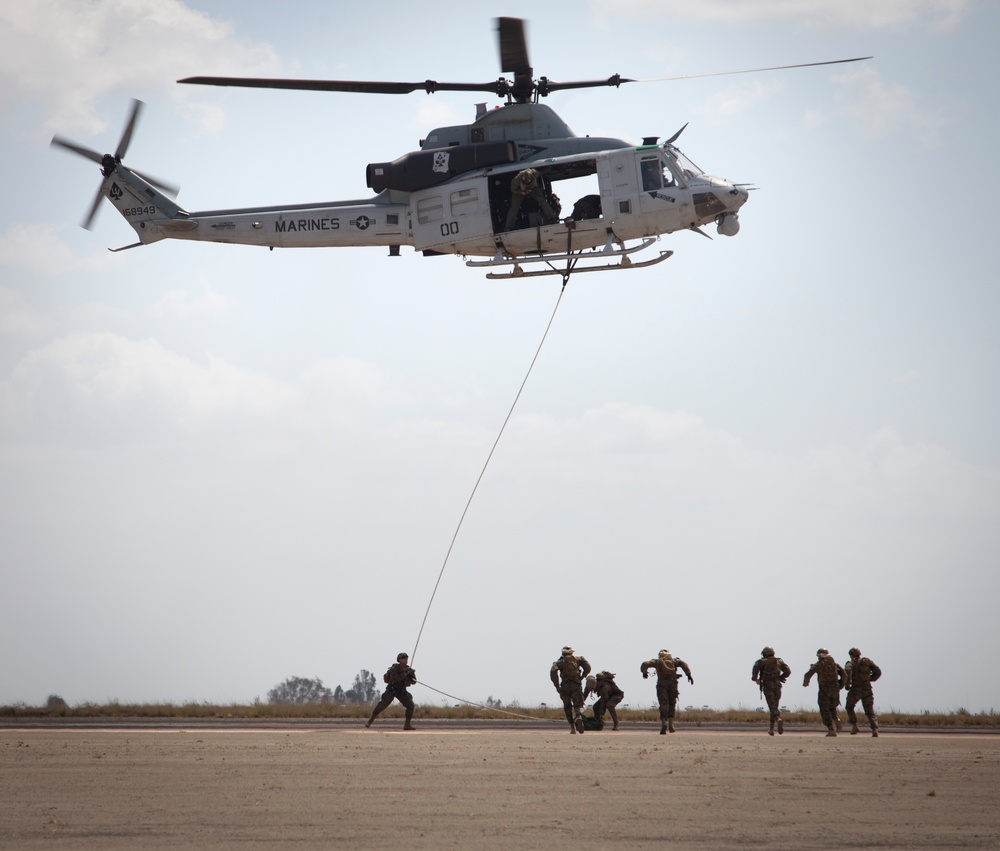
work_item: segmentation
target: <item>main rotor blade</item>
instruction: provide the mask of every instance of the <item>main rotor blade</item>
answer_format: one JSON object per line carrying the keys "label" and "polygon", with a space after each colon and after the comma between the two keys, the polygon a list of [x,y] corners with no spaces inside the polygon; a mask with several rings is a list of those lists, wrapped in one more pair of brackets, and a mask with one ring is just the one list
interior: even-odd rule
{"label": "main rotor blade", "polygon": [[875,57],[867,56],[853,58],[816,62],[804,63],[787,65],[762,67],[724,71],[681,75],[653,78],[646,78],[633,81],[642,82],[659,82],[738,74],[809,67],[841,64],[868,60]]}
{"label": "main rotor blade", "polygon": [[50,143],[50,147],[60,147],[70,151],[99,164],[103,164],[103,155],[94,150],[80,145],[57,135],[52,138]]}
{"label": "main rotor blade", "polygon": [[545,96],[556,91],[575,89],[603,87],[618,87],[623,83],[636,82],[636,80],[622,77],[617,73],[611,77],[601,80],[579,81],[554,81],[544,77],[539,80],[538,89],[540,95]]}
{"label": "main rotor blade", "polygon": [[143,102],[137,99],[133,99],[132,104],[132,111],[127,121],[120,140],[115,152],[115,159],[119,162],[123,159],[128,147],[139,116],[144,105]]}
{"label": "main rotor blade", "polygon": [[486,83],[423,81],[419,82],[324,80],[196,76],[178,80],[177,83],[188,84],[280,89],[349,92],[369,94],[406,94],[421,90],[430,93],[437,91],[479,91],[504,94],[507,81],[499,80]]}
{"label": "main rotor blade", "polygon": [[532,74],[532,70],[528,56],[523,19],[507,17],[496,18],[502,73],[511,72],[515,74]]}

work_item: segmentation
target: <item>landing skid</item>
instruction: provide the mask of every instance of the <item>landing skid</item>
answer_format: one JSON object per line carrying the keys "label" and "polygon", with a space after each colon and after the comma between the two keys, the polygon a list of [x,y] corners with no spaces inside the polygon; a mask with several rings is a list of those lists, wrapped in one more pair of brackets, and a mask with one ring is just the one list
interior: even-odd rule
{"label": "landing skid", "polygon": [[[512,266],[512,270],[505,272],[490,272],[485,276],[489,279],[508,279],[515,278],[558,275],[566,279],[572,273],[611,271],[642,268],[658,264],[672,256],[673,250],[661,251],[658,257],[641,262],[633,262],[629,256],[652,245],[657,240],[649,238],[630,248],[611,249],[609,245],[602,250],[578,251],[533,256],[503,257],[499,255],[489,260],[467,260],[466,265],[472,267]],[[620,262],[595,265],[578,266],[579,261],[597,261],[620,256]],[[543,270],[524,271],[522,264],[543,263],[551,267]],[[553,264],[562,261],[566,262],[566,269],[556,268]]]}

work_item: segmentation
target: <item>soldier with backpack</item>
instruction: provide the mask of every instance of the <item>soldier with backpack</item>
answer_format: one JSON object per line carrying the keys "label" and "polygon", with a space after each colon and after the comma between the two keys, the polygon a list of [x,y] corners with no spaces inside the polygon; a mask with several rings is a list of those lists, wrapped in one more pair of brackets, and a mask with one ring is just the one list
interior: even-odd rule
{"label": "soldier with backpack", "polygon": [[661,724],[660,735],[674,732],[673,720],[675,716],[677,699],[679,694],[678,681],[681,675],[677,669],[683,670],[690,684],[694,683],[689,666],[678,657],[674,657],[667,649],[661,649],[657,658],[641,663],[640,668],[643,678],[648,679],[648,670],[653,667],[658,675],[656,688]]}
{"label": "soldier with backpack", "polygon": [[610,715],[613,723],[612,730],[617,731],[619,727],[619,720],[616,711],[616,707],[624,697],[624,693],[614,681],[615,674],[607,671],[602,671],[595,676],[587,677],[586,686],[583,697],[585,702],[591,693],[597,694],[598,698],[593,707],[593,711],[597,724],[597,729],[601,730],[604,726],[603,716],[606,710]]}
{"label": "soldier with backpack", "polygon": [[848,719],[852,726],[851,735],[859,733],[855,706],[860,700],[869,722],[873,738],[878,736],[878,726],[874,708],[874,701],[871,683],[877,681],[881,675],[881,670],[870,658],[861,656],[861,651],[855,647],[849,651],[850,659],[845,666],[847,695],[846,708]]}
{"label": "soldier with backpack", "polygon": [[583,656],[577,656],[572,647],[563,646],[560,658],[553,663],[550,670],[550,679],[562,698],[565,715],[573,733],[583,733],[585,728],[582,712],[584,699],[582,682],[590,674],[591,666]]}
{"label": "soldier with backpack", "polygon": [[841,729],[841,723],[836,709],[840,703],[840,690],[845,682],[845,671],[832,657],[827,649],[821,647],[817,652],[817,660],[809,669],[804,678],[803,686],[807,688],[813,675],[817,675],[818,687],[818,704],[822,720],[828,730],[827,736],[836,736]]}
{"label": "soldier with backpack", "polygon": [[791,674],[791,669],[783,660],[775,656],[774,648],[767,646],[761,652],[761,658],[756,661],[752,670],[752,680],[759,685],[761,692],[767,703],[770,714],[770,722],[769,735],[774,736],[776,724],[778,735],[783,734],[783,721],[780,716],[780,703],[783,684]]}
{"label": "soldier with backpack", "polygon": [[411,723],[415,708],[414,701],[407,688],[417,682],[415,670],[408,665],[408,653],[402,652],[397,655],[397,662],[389,667],[383,677],[386,687],[379,702],[375,707],[365,725],[366,728],[370,728],[377,716],[395,700],[399,701],[405,708],[404,730],[410,731],[415,729]]}

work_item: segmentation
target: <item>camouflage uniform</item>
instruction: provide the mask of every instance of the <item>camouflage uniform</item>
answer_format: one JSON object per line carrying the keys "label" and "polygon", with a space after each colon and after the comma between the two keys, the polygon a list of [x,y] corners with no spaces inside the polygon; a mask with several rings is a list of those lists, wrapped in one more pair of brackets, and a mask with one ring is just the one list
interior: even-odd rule
{"label": "camouflage uniform", "polygon": [[562,656],[552,664],[550,671],[550,679],[562,698],[565,715],[573,733],[584,733],[584,724],[582,712],[583,704],[583,681],[591,671],[591,666],[584,657],[574,655],[573,647],[562,647]]}
{"label": "camouflage uniform", "polygon": [[523,200],[527,197],[533,198],[536,202],[544,215],[547,222],[557,221],[557,215],[545,197],[540,177],[537,171],[531,168],[526,168],[517,173],[513,179],[511,185],[512,195],[511,204],[506,218],[504,230],[509,231],[514,228]]}
{"label": "camouflage uniform", "polygon": [[616,707],[624,697],[624,693],[614,681],[615,674],[603,670],[595,676],[587,678],[583,698],[585,702],[591,693],[598,695],[598,699],[595,703],[593,708],[594,716],[598,723],[598,729],[603,729],[604,724],[603,717],[606,710],[610,714],[613,724],[613,730],[619,730],[619,720],[616,711]]}
{"label": "camouflage uniform", "polygon": [[845,673],[843,668],[835,662],[826,649],[822,648],[817,651],[817,662],[810,667],[804,679],[803,686],[807,687],[813,675],[816,674],[819,686],[818,695],[818,704],[822,720],[828,731],[827,736],[836,736],[841,728],[841,722],[836,709],[840,703],[840,690],[843,686],[845,681]]}
{"label": "camouflage uniform", "polygon": [[415,707],[413,699],[406,687],[417,683],[414,669],[409,667],[407,653],[400,653],[397,658],[397,662],[391,666],[384,675],[383,679],[387,686],[379,702],[373,710],[365,726],[370,727],[377,716],[396,699],[405,707],[405,715],[404,730],[415,730],[411,722]]}
{"label": "camouflage uniform", "polygon": [[661,734],[674,732],[673,720],[676,712],[676,704],[679,693],[678,682],[681,674],[677,673],[677,669],[682,669],[689,682],[693,686],[693,679],[688,665],[678,657],[674,657],[668,650],[661,650],[657,658],[641,663],[640,669],[644,679],[648,679],[648,668],[655,668],[657,673],[657,684],[656,689],[661,721]]}
{"label": "camouflage uniform", "polygon": [[770,722],[769,735],[774,735],[776,724],[779,735],[783,733],[783,721],[780,716],[780,706],[782,687],[791,673],[790,667],[780,658],[775,656],[773,648],[765,647],[762,651],[762,657],[755,662],[752,671],[752,680],[759,685],[762,693],[766,700],[770,714]]}
{"label": "camouflage uniform", "polygon": [[853,648],[849,651],[850,659],[845,665],[846,685],[848,692],[846,700],[846,710],[849,722],[852,724],[851,735],[859,733],[855,705],[860,701],[869,722],[873,737],[878,737],[878,726],[874,708],[874,701],[871,683],[878,680],[883,672],[870,658],[861,656],[860,649]]}

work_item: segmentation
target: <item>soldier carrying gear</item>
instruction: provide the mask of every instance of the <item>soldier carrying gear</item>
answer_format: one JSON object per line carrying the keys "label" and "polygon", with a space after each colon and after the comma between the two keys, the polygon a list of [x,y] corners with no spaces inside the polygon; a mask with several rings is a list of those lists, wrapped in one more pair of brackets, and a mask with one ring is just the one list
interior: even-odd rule
{"label": "soldier carrying gear", "polygon": [[845,682],[845,673],[843,668],[837,664],[826,648],[820,648],[817,652],[817,660],[809,669],[804,678],[803,686],[807,687],[813,675],[817,674],[818,686],[818,704],[822,720],[828,730],[827,736],[836,736],[841,729],[841,723],[836,708],[840,703],[840,690]]}
{"label": "soldier carrying gear", "polygon": [[531,168],[526,168],[516,174],[511,183],[512,198],[505,223],[504,230],[509,231],[514,228],[521,206],[525,198],[529,197],[535,200],[543,214],[547,223],[557,221],[557,215],[545,197],[541,178],[538,172]]}
{"label": "soldier carrying gear", "polygon": [[571,733],[584,733],[584,721],[582,713],[584,699],[582,682],[590,674],[591,666],[583,656],[577,656],[571,646],[563,646],[560,657],[550,667],[550,679],[562,698],[565,715],[571,729]]}
{"label": "soldier carrying gear", "polygon": [[678,682],[681,676],[677,671],[678,667],[684,672],[690,684],[694,683],[689,666],[678,657],[673,656],[669,650],[661,649],[657,658],[640,663],[640,668],[643,678],[648,679],[648,668],[655,668],[657,675],[656,689],[661,723],[660,735],[675,732],[673,722],[676,712],[676,704],[679,693]]}
{"label": "soldier carrying gear", "polygon": [[405,707],[405,715],[404,730],[415,730],[411,722],[414,711],[414,700],[406,688],[417,683],[415,670],[408,665],[408,653],[402,652],[397,655],[397,662],[391,666],[384,675],[383,679],[387,686],[379,702],[373,710],[370,717],[364,727],[370,728],[376,717],[396,699]]}
{"label": "soldier carrying gear", "polygon": [[877,681],[881,675],[881,670],[870,658],[861,656],[861,651],[855,647],[849,651],[850,660],[845,665],[845,684],[848,691],[846,702],[846,708],[848,719],[852,726],[851,735],[859,733],[855,706],[860,700],[869,722],[873,737],[878,737],[878,726],[874,708],[874,701],[871,683]]}
{"label": "soldier carrying gear", "polygon": [[616,707],[624,697],[624,693],[614,681],[615,674],[607,671],[603,671],[594,676],[587,677],[584,695],[584,701],[593,693],[599,696],[593,707],[594,717],[597,722],[597,729],[601,730],[604,726],[603,716],[606,710],[610,715],[613,723],[612,731],[617,731],[619,727],[619,720],[616,711]]}
{"label": "soldier carrying gear", "polygon": [[777,725],[778,735],[783,734],[783,720],[780,716],[780,704],[782,687],[791,673],[789,666],[781,659],[775,656],[774,648],[767,646],[761,652],[761,658],[756,661],[752,670],[752,680],[759,685],[760,690],[766,701],[770,712],[770,720],[769,735],[773,736]]}

